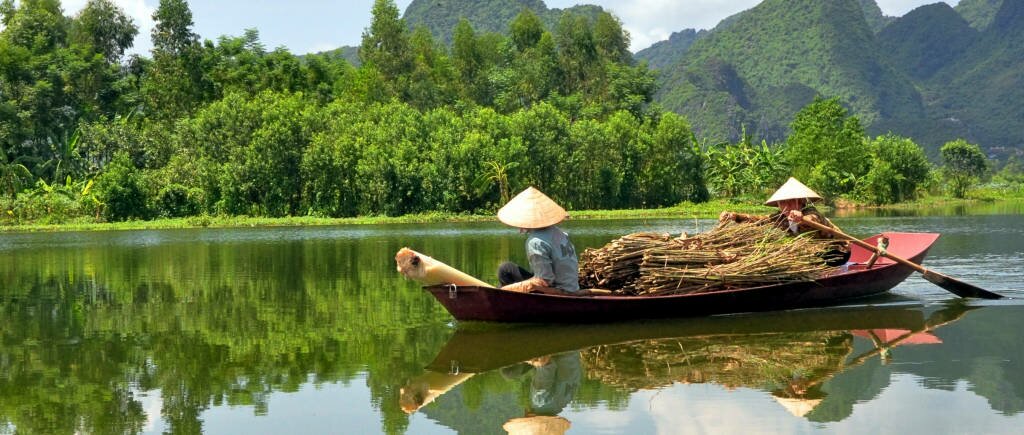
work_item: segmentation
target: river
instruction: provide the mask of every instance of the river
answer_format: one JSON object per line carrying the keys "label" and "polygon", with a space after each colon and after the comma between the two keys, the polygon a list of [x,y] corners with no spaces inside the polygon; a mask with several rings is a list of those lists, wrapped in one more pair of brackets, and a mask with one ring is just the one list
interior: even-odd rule
{"label": "river", "polygon": [[[429,295],[396,273],[392,255],[406,245],[491,282],[498,264],[507,258],[525,264],[522,235],[497,223],[0,234],[0,433],[455,433],[480,434],[540,430],[575,433],[1019,433],[1024,419],[1024,220],[1019,208],[982,207],[925,213],[849,213],[835,219],[848,234],[867,235],[882,231],[942,232],[924,265],[1012,298],[998,301],[962,300],[914,275],[887,295],[835,307],[784,312],[588,325],[458,325]],[[697,232],[710,228],[711,220],[650,220],[567,221],[564,225],[580,251],[635,231]]]}

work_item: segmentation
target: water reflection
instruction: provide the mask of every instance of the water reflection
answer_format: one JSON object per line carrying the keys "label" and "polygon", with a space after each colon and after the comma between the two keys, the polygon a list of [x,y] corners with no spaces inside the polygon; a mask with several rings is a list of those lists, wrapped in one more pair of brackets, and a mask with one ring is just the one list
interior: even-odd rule
{"label": "water reflection", "polygon": [[[425,291],[395,275],[393,254],[404,245],[415,246],[486,280],[505,257],[524,262],[521,235],[495,224],[263,229],[0,234],[0,433],[322,433],[450,433],[504,433],[507,421],[544,415],[530,391],[537,373],[540,357],[577,351],[581,376],[572,397],[556,415],[571,423],[570,432],[672,433],[682,426],[662,423],[649,403],[660,400],[668,416],[685,424],[728,408],[732,432],[813,432],[823,427],[840,432],[1015,432],[1024,422],[1024,304],[1024,282],[1019,272],[1024,246],[1024,216],[843,219],[839,224],[853,234],[872,234],[884,230],[943,232],[925,265],[1018,299],[989,304],[948,325],[928,331],[921,328],[951,295],[915,276],[894,291],[906,297],[856,302],[864,308],[589,326],[486,328],[452,323],[451,317]],[[663,220],[569,222],[577,248],[599,246],[622,234],[647,229],[670,232],[693,231],[695,221]],[[986,424],[980,431],[961,418],[950,425],[947,408],[907,405],[936,396]],[[919,335],[849,366],[855,358],[903,335],[905,331],[925,331],[943,342]],[[778,402],[789,398],[814,401],[802,418],[792,417]],[[682,346],[709,359],[702,367],[696,360],[659,364]],[[426,373],[425,368],[442,377],[421,383],[419,400],[409,382]],[[791,426],[762,429],[766,419],[778,421],[775,411]],[[813,362],[783,359],[786,350],[817,359]],[[728,348],[756,359],[724,360]],[[673,407],[681,396],[691,407]]]}
{"label": "water reflection", "polygon": [[[407,412],[422,412],[439,423],[462,433],[500,433],[499,427],[510,433],[562,433],[572,425],[563,412],[570,402],[592,403],[594,384],[600,385],[612,402],[645,390],[655,390],[681,384],[713,384],[729,390],[752,389],[764,392],[792,415],[812,421],[840,421],[849,416],[860,395],[838,391],[830,381],[870,362],[876,367],[894,362],[894,347],[943,344],[934,331],[957,321],[976,308],[956,303],[936,310],[900,307],[865,307],[672,321],[576,326],[535,326],[498,328],[475,325],[455,332],[424,372],[403,384],[400,406]],[[476,394],[519,397],[516,407],[497,414],[493,409],[468,405],[464,399],[471,389]],[[588,389],[591,402],[573,395]]]}

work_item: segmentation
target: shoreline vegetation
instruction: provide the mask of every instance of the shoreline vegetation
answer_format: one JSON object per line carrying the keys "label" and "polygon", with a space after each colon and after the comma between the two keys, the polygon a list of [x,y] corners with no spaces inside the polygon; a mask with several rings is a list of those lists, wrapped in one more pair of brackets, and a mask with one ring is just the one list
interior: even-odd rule
{"label": "shoreline vegetation", "polygon": [[[451,223],[489,222],[497,220],[493,214],[422,213],[399,216],[374,216],[337,218],[310,216],[270,217],[236,216],[213,216],[205,215],[177,218],[163,218],[151,220],[134,220],[114,222],[101,222],[91,218],[81,218],[57,224],[45,223],[0,224],[0,233],[31,232],[115,231],[122,230],[275,227],[332,226],[402,224]],[[661,219],[714,219],[724,210],[739,212],[769,214],[775,209],[760,205],[754,201],[744,201],[736,199],[717,199],[698,204],[686,202],[670,207],[646,209],[602,210],[569,210],[570,220]],[[1014,197],[987,197],[960,199],[945,197],[929,197],[916,200],[893,204],[869,206],[842,202],[837,207],[818,207],[825,211],[841,214],[865,210],[886,210],[903,211],[907,210],[950,207],[964,207],[993,204],[1024,204],[1024,198]]]}
{"label": "shoreline vegetation", "polygon": [[[371,22],[358,49],[359,65],[328,54],[297,56],[283,49],[266,50],[257,30],[200,42],[186,0],[162,0],[154,15],[152,57],[123,56],[139,30],[111,0],[91,0],[79,16],[65,17],[58,1],[0,2],[0,52],[13,59],[0,75],[0,231],[43,231],[493,221],[493,211],[526,185],[538,187],[580,219],[714,218],[723,210],[761,213],[763,199],[791,175],[843,208],[853,204],[899,204],[923,195],[1002,198],[1023,195],[1024,155],[993,161],[978,144],[961,138],[928,149],[897,132],[872,137],[841,95],[807,95],[772,109],[779,120],[793,118],[787,129],[771,132],[751,127],[715,102],[701,116],[722,119],[730,127],[714,133],[653,101],[658,91],[657,72],[634,60],[620,20],[606,10],[587,15],[565,11],[552,23],[525,9],[507,23],[508,33],[479,32],[464,18],[453,27],[451,40],[436,40],[427,29],[410,30],[393,0],[374,0]],[[716,67],[700,80],[714,83],[729,70]],[[974,205],[952,209],[953,213],[975,212]]]}

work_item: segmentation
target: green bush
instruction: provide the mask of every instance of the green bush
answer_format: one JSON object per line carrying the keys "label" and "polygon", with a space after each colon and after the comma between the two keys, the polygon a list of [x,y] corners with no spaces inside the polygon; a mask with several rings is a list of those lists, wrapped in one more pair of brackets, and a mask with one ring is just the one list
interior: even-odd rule
{"label": "green bush", "polygon": [[156,213],[161,217],[170,217],[168,218],[191,216],[199,213],[201,201],[202,193],[201,189],[189,188],[180,184],[173,183],[166,186],[162,187],[156,196]]}
{"label": "green bush", "polygon": [[103,211],[104,217],[110,221],[121,221],[131,219],[147,219],[150,215],[147,203],[148,196],[140,172],[132,163],[128,153],[121,152],[116,154],[113,160],[107,167],[105,171],[97,177],[95,193],[99,201],[105,204]]}

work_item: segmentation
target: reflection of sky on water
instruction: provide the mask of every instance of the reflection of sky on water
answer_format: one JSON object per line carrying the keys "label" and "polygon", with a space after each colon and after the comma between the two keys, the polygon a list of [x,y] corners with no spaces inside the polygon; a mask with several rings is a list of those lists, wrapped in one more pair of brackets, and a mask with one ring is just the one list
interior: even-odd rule
{"label": "reflection of sky on water", "polygon": [[1020,433],[1011,428],[1024,427],[1024,414],[1009,416],[993,414],[987,400],[970,392],[965,382],[958,383],[953,391],[922,388],[922,378],[907,374],[894,374],[887,388],[873,400],[855,404],[853,414],[841,422],[817,423],[789,414],[769,393],[743,388],[732,390],[713,384],[676,384],[659,390],[645,390],[634,393],[627,408],[621,411],[597,409],[567,411],[561,414],[573,423],[570,432],[604,434],[622,433],[665,434],[688,433],[823,433],[840,434],[889,433],[898,434],[921,433],[972,433],[1001,434]]}

